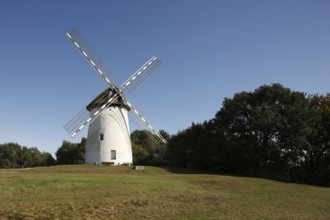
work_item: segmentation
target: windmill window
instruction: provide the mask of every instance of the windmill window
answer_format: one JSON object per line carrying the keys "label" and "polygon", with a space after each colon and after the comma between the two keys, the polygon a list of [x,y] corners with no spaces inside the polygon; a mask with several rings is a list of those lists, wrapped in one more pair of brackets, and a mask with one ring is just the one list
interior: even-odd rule
{"label": "windmill window", "polygon": [[104,134],[100,134],[100,140],[101,142],[104,138]]}
{"label": "windmill window", "polygon": [[116,150],[111,150],[111,160],[115,160],[116,158]]}

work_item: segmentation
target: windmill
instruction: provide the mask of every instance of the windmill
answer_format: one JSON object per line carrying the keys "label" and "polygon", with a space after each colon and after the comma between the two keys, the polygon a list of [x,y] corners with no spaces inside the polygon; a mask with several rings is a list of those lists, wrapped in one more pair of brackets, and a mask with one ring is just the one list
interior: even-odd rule
{"label": "windmill", "polygon": [[102,92],[68,122],[64,127],[71,137],[73,138],[85,128],[89,127],[85,152],[85,164],[108,164],[121,165],[125,164],[129,165],[133,164],[132,151],[128,118],[135,122],[139,128],[143,130],[157,143],[162,144],[166,144],[166,140],[156,131],[148,121],[133,105],[125,96],[123,92],[133,93],[162,63],[154,56],[150,59],[129,78],[119,87],[113,84],[113,77],[110,71],[83,37],[77,29],[74,28],[66,32],[66,36],[83,57],[84,57],[101,78],[110,86]]}

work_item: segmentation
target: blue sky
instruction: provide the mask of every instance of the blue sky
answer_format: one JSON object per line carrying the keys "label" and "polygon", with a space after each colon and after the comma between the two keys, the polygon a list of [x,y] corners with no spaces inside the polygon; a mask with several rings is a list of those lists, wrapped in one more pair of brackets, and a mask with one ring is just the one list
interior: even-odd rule
{"label": "blue sky", "polygon": [[0,115],[0,143],[15,142],[28,147],[37,146],[40,150],[54,153],[64,140],[78,142],[86,132],[72,140],[62,126],[107,86],[68,41],[64,33],[73,27],[77,27],[116,77],[116,84],[119,85],[154,54],[164,63],[136,92],[128,97],[155,127],[173,134],[188,127],[193,122],[202,122],[212,118],[221,107],[224,97],[232,97],[234,93],[253,90],[262,84],[279,83],[292,89],[312,94],[316,93],[323,94],[329,93],[330,57],[330,1],[324,0],[275,0],[224,1],[218,0],[180,0],[154,1],[150,0],[94,1],[32,1],[2,0],[0,4],[0,98],[1,102]]}

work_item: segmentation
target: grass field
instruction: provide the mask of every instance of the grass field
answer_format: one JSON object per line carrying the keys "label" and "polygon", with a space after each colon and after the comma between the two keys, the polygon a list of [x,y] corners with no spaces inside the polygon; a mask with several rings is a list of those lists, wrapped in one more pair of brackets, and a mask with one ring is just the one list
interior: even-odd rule
{"label": "grass field", "polygon": [[330,219],[330,188],[325,188],[305,185],[285,183],[262,179],[208,174],[184,169],[172,169],[149,167],[142,171],[137,171],[129,167],[89,166],[83,165],[79,166],[59,166],[29,169],[7,170],[0,170],[0,219]]}

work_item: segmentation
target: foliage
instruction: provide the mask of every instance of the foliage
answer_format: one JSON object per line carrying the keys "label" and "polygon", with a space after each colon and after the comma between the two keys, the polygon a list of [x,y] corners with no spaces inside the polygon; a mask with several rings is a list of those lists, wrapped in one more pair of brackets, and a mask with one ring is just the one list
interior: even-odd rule
{"label": "foliage", "polygon": [[41,152],[35,147],[30,148],[23,146],[23,147],[16,143],[6,143],[4,144],[0,144],[0,168],[20,168],[27,167],[46,166],[53,165],[55,164],[55,160],[50,153],[46,152]]}
{"label": "foliage", "polygon": [[185,130],[180,132],[176,135],[171,138],[168,144],[168,149],[167,156],[173,165],[177,165],[183,167],[195,168],[199,169],[208,170],[217,170],[217,166],[219,158],[218,148],[219,140],[215,139],[215,129],[211,121],[207,121],[202,124],[192,124],[192,126]]}
{"label": "foliage", "polygon": [[147,159],[149,156],[149,152],[141,145],[136,143],[132,141],[132,146],[133,158],[134,164],[145,164]]}
{"label": "foliage", "polygon": [[226,98],[221,109],[217,113],[213,119],[202,124],[195,124],[173,136],[169,142],[167,155],[171,165],[240,174],[285,179],[291,179],[310,183],[326,185],[330,185],[330,95],[322,96],[317,95],[311,96],[285,88],[279,84],[258,87],[254,92],[243,92],[235,94],[233,98]]}
{"label": "foliage", "polygon": [[310,113],[310,122],[312,131],[308,137],[308,141],[311,145],[306,149],[305,154],[306,160],[304,164],[303,168],[305,172],[300,174],[300,178],[304,178],[308,182],[312,182],[321,181],[325,184],[330,182],[330,93],[325,96],[320,96],[316,95],[312,96],[309,96],[310,106],[311,106]]}
{"label": "foliage", "polygon": [[55,152],[57,159],[57,164],[84,164],[85,162],[85,152],[86,138],[82,138],[80,143],[72,143],[68,141],[63,141],[62,146]]}
{"label": "foliage", "polygon": [[[133,160],[134,164],[153,165],[161,165],[165,164],[166,145],[157,145],[150,136],[151,135],[146,133],[149,131],[140,130],[136,130],[131,133],[131,137],[133,154]],[[168,140],[170,137],[168,133],[163,130],[160,130],[160,134],[166,139]]]}

